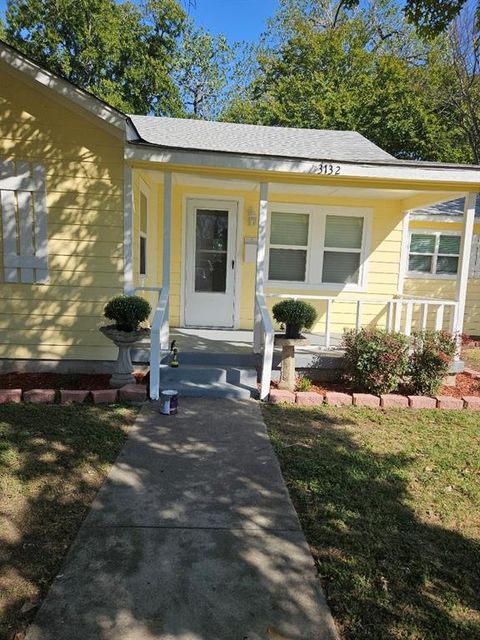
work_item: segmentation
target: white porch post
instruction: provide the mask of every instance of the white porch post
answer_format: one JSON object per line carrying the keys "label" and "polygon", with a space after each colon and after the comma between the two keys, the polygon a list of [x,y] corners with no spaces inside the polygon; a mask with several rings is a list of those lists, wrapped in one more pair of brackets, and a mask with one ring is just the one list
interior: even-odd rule
{"label": "white porch post", "polygon": [[[172,207],[172,174],[169,170],[164,172],[163,195],[163,250],[162,273],[162,289],[167,290],[169,294],[170,284],[171,258],[171,229]],[[167,306],[164,321],[160,330],[160,344],[162,349],[168,350],[169,346],[169,295],[167,295]]]}
{"label": "white porch post", "polygon": [[260,183],[259,208],[257,242],[256,273],[254,311],[255,309],[254,324],[254,353],[260,353],[262,346],[262,321],[260,312],[256,300],[257,293],[264,293],[265,272],[265,261],[266,245],[267,223],[268,195],[268,183]]}
{"label": "white porch post", "polygon": [[460,359],[461,334],[463,330],[469,271],[470,257],[473,235],[473,231],[475,215],[475,209],[476,193],[467,193],[465,199],[462,235],[460,254],[456,285],[456,297],[457,307],[455,315],[455,324],[454,329],[457,335],[457,349],[456,360]]}
{"label": "white porch post", "polygon": [[124,290],[126,294],[131,294],[134,288],[133,283],[133,198],[132,175],[132,169],[129,165],[125,163],[124,170]]}

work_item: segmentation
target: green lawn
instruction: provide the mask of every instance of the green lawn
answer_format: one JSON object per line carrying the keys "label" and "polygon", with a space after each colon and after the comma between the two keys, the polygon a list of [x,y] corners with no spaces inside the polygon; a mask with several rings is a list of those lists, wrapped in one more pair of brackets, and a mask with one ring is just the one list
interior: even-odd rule
{"label": "green lawn", "polygon": [[36,606],[44,595],[81,523],[95,494],[126,439],[128,427],[132,424],[138,409],[122,407],[96,407],[92,405],[58,406],[20,405],[0,405],[0,640],[16,639],[34,615]]}
{"label": "green lawn", "polygon": [[264,407],[264,414],[288,487],[316,561],[324,588],[342,637],[349,640],[471,640],[480,638],[480,415],[474,412],[422,411],[383,411],[352,408],[301,408],[277,405]]}

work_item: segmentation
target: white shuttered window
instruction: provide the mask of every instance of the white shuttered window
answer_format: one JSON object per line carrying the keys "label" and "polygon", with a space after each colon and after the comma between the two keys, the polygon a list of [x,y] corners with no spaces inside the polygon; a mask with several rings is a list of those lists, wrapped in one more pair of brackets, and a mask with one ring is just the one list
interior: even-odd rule
{"label": "white shuttered window", "polygon": [[0,161],[0,210],[3,244],[3,269],[5,282],[14,283],[43,283],[48,281],[48,262],[47,211],[45,181],[45,171],[43,166],[25,161]]}

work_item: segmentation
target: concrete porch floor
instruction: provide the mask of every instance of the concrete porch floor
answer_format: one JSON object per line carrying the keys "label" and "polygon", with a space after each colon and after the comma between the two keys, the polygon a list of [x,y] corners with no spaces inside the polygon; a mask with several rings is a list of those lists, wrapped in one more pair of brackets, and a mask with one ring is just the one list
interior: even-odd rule
{"label": "concrete porch floor", "polygon": [[[184,352],[230,354],[252,354],[253,331],[191,328],[170,328],[170,340],[176,340],[178,349]],[[322,352],[327,353],[338,349],[341,341],[341,334],[331,334],[331,349],[324,348],[324,334],[305,334],[310,344],[303,347],[297,347],[296,352],[308,354]],[[275,349],[280,351],[279,346]]]}

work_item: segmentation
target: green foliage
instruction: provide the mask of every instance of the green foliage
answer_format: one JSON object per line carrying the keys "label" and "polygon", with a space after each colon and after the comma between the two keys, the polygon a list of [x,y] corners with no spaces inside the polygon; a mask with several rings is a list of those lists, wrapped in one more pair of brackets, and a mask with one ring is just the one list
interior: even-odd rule
{"label": "green foliage", "polygon": [[345,331],[343,338],[343,346],[345,350],[344,365],[344,377],[357,388],[379,395],[392,392],[398,387],[407,370],[408,364],[409,341],[407,337],[399,333],[391,333],[377,329],[363,329],[358,332],[354,330]]}
{"label": "green foliage", "polygon": [[446,46],[444,41],[423,43],[406,24],[402,12],[388,2],[379,19],[372,6],[368,10],[336,16],[321,9],[326,3],[321,3],[316,12],[302,6],[315,3],[296,1],[297,10],[285,13],[278,33],[271,35],[272,46],[266,45],[257,52],[257,71],[244,91],[238,93],[224,113],[224,119],[258,124],[326,129],[356,130],[396,157],[440,161],[473,162],[470,137],[461,126],[460,107],[445,103],[443,96],[449,84],[441,75],[449,65],[437,54]]}
{"label": "green foliage", "polygon": [[142,114],[180,115],[182,111],[180,98],[171,76],[177,41],[185,22],[185,12],[175,0],[150,0],[137,4],[124,0],[83,0],[76,2],[69,0],[44,1],[40,0],[8,0],[6,14],[6,35],[8,42],[50,69],[98,96],[124,112]]}
{"label": "green foliage", "polygon": [[175,79],[188,114],[198,118],[214,119],[218,116],[232,73],[232,64],[235,53],[235,46],[230,46],[225,36],[221,34],[215,36],[202,29],[197,29],[190,23],[184,32],[176,58],[175,71]]}
{"label": "green foliage", "polygon": [[412,350],[408,372],[412,389],[414,394],[432,396],[437,393],[449,369],[456,351],[456,341],[452,335],[444,331],[437,332],[433,331],[423,331],[414,333],[412,340]]}
{"label": "green foliage", "polygon": [[312,386],[312,382],[307,376],[303,375],[297,375],[295,381],[295,391],[302,392],[307,392],[311,390]]}
{"label": "green foliage", "polygon": [[298,335],[302,329],[311,329],[317,318],[317,312],[312,305],[302,300],[286,299],[274,305],[272,310],[273,316],[278,323],[286,324],[286,336],[290,338],[298,337]]}
{"label": "green foliage", "polygon": [[144,322],[148,317],[151,311],[151,306],[144,298],[137,296],[120,295],[112,298],[105,306],[104,313],[105,317],[114,321],[118,330],[129,332],[138,330],[140,323]]}

